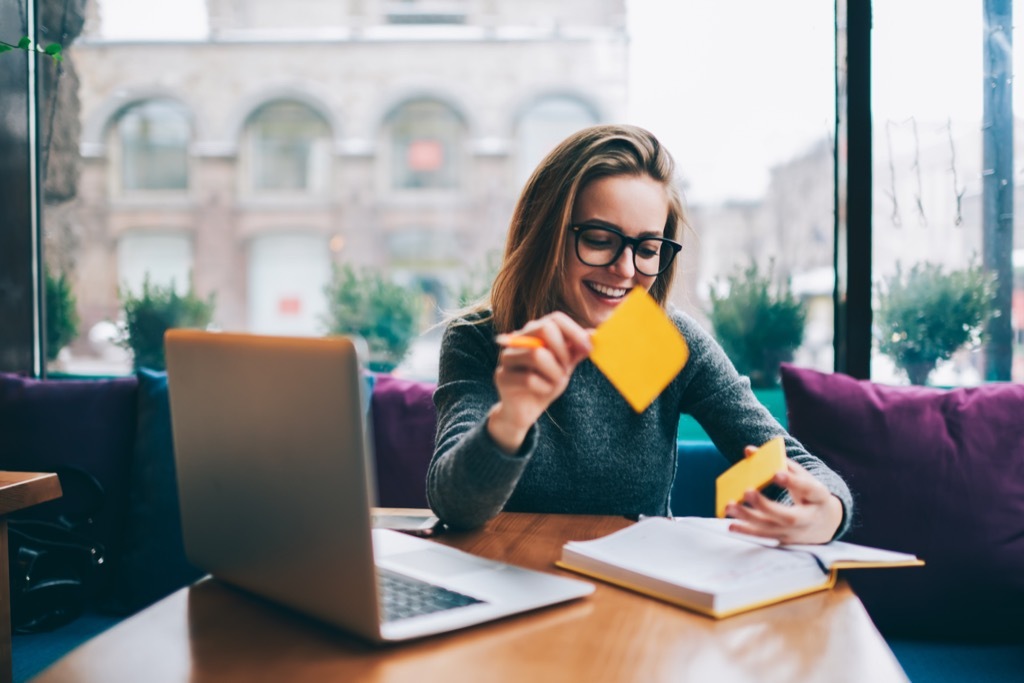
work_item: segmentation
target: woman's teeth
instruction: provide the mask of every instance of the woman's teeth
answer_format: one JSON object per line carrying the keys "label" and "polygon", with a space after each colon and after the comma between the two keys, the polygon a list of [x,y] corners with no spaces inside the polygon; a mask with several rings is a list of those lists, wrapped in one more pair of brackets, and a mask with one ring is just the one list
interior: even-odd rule
{"label": "woman's teeth", "polygon": [[597,293],[610,298],[621,298],[627,293],[627,289],[611,287],[595,283],[587,283],[590,288]]}

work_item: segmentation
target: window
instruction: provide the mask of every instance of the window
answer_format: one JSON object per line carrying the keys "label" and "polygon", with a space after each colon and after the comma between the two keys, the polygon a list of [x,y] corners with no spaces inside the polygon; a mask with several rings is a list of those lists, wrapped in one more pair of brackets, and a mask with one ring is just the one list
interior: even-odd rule
{"label": "window", "polygon": [[191,129],[188,112],[181,104],[168,100],[154,100],[131,106],[116,121],[117,148],[120,155],[120,184],[123,192],[185,190],[188,186],[188,150],[191,134]]}
{"label": "window", "polygon": [[391,150],[390,154],[392,187],[396,189],[455,189],[462,183],[465,126],[459,115],[444,103],[432,100],[417,100],[402,105],[390,115],[386,124]]}
{"label": "window", "polygon": [[322,117],[307,106],[296,102],[281,101],[265,105],[251,116],[245,131],[245,148],[249,169],[250,187],[253,192],[267,191],[281,193],[321,193],[327,188],[331,156],[329,127]]}
{"label": "window", "polygon": [[[1020,276],[1014,277],[1014,247],[1024,246],[1024,221],[1020,220],[1024,197],[1020,159],[1024,158],[1024,124],[1013,116],[1013,95],[1021,91],[1009,78],[1022,72],[1021,48],[1021,28],[1014,30],[1007,14],[1001,17],[992,8],[1011,3],[961,2],[933,18],[927,31],[919,30],[921,16],[935,8],[924,0],[888,0],[873,2],[872,79],[874,190],[872,271],[874,276],[875,349],[872,358],[872,378],[884,382],[961,386],[996,380],[1024,381],[1024,358],[1014,338],[1022,323],[1017,312],[1024,297]],[[997,279],[993,289],[976,301],[998,316],[978,326],[970,281],[957,276],[972,271]],[[916,298],[909,307],[890,294],[897,277]],[[1019,28],[1024,3],[1017,1],[1012,8]],[[984,343],[978,343],[976,334],[965,333],[965,326],[986,334]]]}
{"label": "window", "polygon": [[533,104],[526,110],[518,124],[516,149],[517,157],[517,168],[516,181],[519,185],[523,184],[543,157],[572,132],[596,123],[598,118],[592,108],[575,98],[560,96],[552,96],[544,98]]}
{"label": "window", "polygon": [[253,239],[248,252],[248,310],[249,314],[248,329],[258,333],[292,335],[314,335],[323,333],[323,324],[320,319],[327,309],[324,288],[330,280],[330,259],[327,239],[317,235],[291,233],[262,235]]}
{"label": "window", "polygon": [[142,291],[144,281],[148,278],[149,284],[164,287],[173,285],[178,295],[184,295],[189,289],[192,264],[192,245],[189,236],[181,233],[137,233],[127,233],[119,239],[117,248],[118,282],[119,290],[138,296]]}
{"label": "window", "polygon": [[385,0],[387,21],[392,24],[430,25],[435,24],[461,24],[465,22],[466,7],[466,0]]}

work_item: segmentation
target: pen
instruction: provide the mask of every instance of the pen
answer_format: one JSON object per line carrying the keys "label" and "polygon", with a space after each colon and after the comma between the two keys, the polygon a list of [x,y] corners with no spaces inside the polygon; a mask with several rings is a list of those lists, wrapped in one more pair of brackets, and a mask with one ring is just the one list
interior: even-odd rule
{"label": "pen", "polygon": [[496,343],[503,347],[518,348],[531,348],[536,349],[544,347],[544,342],[540,339],[536,337],[526,335],[506,334],[498,334],[495,339]]}

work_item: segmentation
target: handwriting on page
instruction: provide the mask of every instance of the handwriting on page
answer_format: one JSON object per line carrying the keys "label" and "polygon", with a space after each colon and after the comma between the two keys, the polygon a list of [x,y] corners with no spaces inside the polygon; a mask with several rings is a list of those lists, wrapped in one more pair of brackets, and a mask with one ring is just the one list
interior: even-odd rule
{"label": "handwriting on page", "polygon": [[598,327],[592,338],[593,346],[590,358],[637,413],[643,412],[683,368],[689,356],[689,350],[680,332],[653,298],[641,287],[635,287],[615,310],[612,316]]}

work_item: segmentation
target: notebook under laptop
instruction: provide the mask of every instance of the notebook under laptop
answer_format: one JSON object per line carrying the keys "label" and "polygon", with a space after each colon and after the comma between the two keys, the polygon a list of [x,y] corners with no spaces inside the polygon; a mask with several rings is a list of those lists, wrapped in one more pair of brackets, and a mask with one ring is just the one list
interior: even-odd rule
{"label": "notebook under laptop", "polygon": [[[173,433],[185,548],[191,562],[219,579],[375,642],[397,641],[445,632],[587,595],[594,590],[592,584],[483,559],[428,540],[385,529],[371,529],[372,476],[361,372],[354,343],[346,338],[290,338],[171,329],[165,339]],[[424,590],[438,611],[416,616],[401,616],[402,608],[382,601],[378,583],[429,583]]]}

